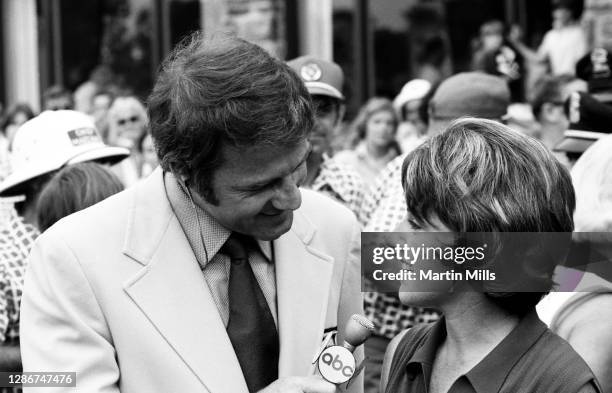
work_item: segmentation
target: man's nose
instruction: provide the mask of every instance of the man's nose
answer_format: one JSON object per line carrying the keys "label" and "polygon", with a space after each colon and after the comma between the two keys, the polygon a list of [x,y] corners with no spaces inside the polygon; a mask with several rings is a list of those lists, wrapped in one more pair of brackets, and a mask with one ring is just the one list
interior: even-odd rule
{"label": "man's nose", "polygon": [[298,186],[294,180],[290,177],[286,178],[281,187],[277,188],[276,194],[272,200],[272,204],[276,209],[284,211],[291,210],[295,210],[299,208],[301,204],[301,193]]}

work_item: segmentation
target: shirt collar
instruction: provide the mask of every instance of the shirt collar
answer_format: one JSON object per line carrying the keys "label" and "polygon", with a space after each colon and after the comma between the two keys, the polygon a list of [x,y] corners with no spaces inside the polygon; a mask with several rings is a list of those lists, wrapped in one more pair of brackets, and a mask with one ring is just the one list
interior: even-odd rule
{"label": "shirt collar", "polygon": [[428,391],[429,381],[430,381],[432,368],[438,348],[441,346],[446,336],[445,320],[443,316],[438,321],[434,322],[431,329],[420,346],[416,350],[407,364],[406,369],[409,374],[422,373],[424,382]]}
{"label": "shirt collar", "polygon": [[[538,317],[534,309],[520,320],[519,324],[480,362],[465,375],[477,393],[486,393],[500,391],[501,386],[514,366],[546,331],[547,327]],[[408,373],[412,374],[421,370],[426,384],[428,385],[430,380],[432,367],[437,351],[442,344],[446,336],[445,319],[443,318],[435,322],[420,347],[416,350],[406,366]]]}
{"label": "shirt collar", "polygon": [[[207,212],[191,201],[192,200],[173,174],[169,172],[164,172],[164,182],[168,198],[174,212],[200,264],[202,269],[206,266],[219,251],[230,235],[231,231],[223,226]],[[270,242],[258,240],[257,243],[262,253],[268,261],[272,261],[272,247]],[[198,228],[198,221],[195,219],[194,210],[197,215],[199,222],[200,228]]]}
{"label": "shirt collar", "polygon": [[273,253],[272,242],[270,241],[257,240],[257,243],[261,252],[266,258],[269,262],[273,261]]}
{"label": "shirt collar", "polygon": [[516,364],[525,354],[540,338],[547,330],[546,326],[539,318],[535,310],[532,310],[520,320],[519,324],[479,363],[471,370],[466,375],[466,376],[477,392],[495,392],[499,391],[503,383]]}

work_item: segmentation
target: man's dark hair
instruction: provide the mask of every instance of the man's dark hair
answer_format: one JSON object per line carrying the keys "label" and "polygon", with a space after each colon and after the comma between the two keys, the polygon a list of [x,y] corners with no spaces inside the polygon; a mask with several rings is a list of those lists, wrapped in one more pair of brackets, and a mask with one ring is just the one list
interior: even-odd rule
{"label": "man's dark hair", "polygon": [[562,90],[564,86],[577,79],[571,75],[560,75],[558,76],[545,76],[537,81],[534,87],[534,92],[531,101],[532,110],[535,117],[539,119],[543,105],[549,103],[560,105],[564,105],[564,99]]}
{"label": "man's dark hair", "polygon": [[223,164],[223,146],[241,149],[252,146],[296,146],[307,137],[313,126],[313,110],[309,94],[299,77],[283,62],[274,58],[261,48],[244,40],[225,35],[218,35],[210,39],[196,33],[182,42],[164,62],[153,90],[148,100],[150,127],[160,164],[164,171],[171,171],[179,178],[188,180],[198,193],[211,203],[218,203],[212,190],[213,173]]}

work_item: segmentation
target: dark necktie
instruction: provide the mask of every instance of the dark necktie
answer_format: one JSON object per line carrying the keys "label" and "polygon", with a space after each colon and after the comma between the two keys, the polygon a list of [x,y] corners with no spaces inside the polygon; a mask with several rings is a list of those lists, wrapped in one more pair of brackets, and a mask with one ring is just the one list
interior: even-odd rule
{"label": "dark necktie", "polygon": [[221,252],[230,257],[231,262],[228,291],[229,297],[229,316],[227,332],[240,364],[249,392],[257,392],[278,378],[279,342],[278,334],[274,320],[263,293],[255,277],[248,259],[248,244],[254,244],[254,240],[238,234],[233,233],[223,246]]}

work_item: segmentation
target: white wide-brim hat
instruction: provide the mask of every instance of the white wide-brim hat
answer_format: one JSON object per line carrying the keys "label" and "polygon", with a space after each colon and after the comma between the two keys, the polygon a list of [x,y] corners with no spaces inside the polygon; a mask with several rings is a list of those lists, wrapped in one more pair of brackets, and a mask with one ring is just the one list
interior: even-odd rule
{"label": "white wide-brim hat", "polygon": [[59,169],[67,165],[89,161],[102,161],[111,163],[116,163],[130,155],[129,150],[121,147],[112,147],[105,144],[98,133],[91,118],[83,113],[70,110],[47,111],[23,124],[16,133],[13,143],[11,161],[11,172],[0,184],[0,196],[8,196],[19,192],[19,186],[30,180],[42,175]]}

